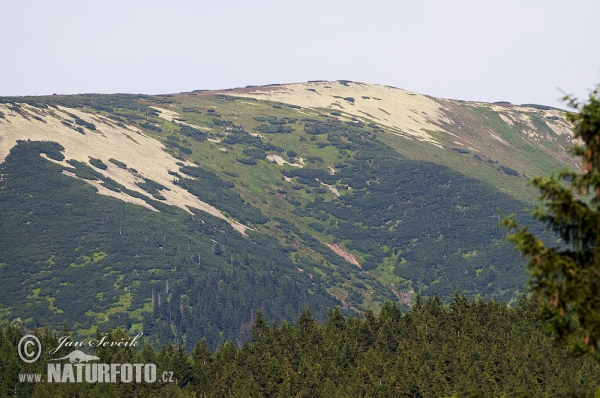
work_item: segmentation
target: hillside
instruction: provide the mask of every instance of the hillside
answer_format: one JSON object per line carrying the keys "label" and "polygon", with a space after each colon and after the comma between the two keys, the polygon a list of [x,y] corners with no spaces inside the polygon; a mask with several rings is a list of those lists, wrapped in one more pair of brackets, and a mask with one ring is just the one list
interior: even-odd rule
{"label": "hillside", "polygon": [[530,177],[575,164],[566,149],[573,143],[561,110],[538,105],[490,104],[440,99],[382,86],[339,81],[316,82],[154,96],[122,94],[0,98],[0,280],[8,287],[0,293],[0,315],[3,322],[20,322],[29,328],[46,324],[59,328],[64,319],[81,334],[92,334],[97,325],[124,326],[131,330],[142,330],[158,342],[174,338],[190,347],[204,336],[213,347],[220,341],[247,338],[255,312],[260,308],[270,320],[295,319],[307,305],[320,320],[337,304],[347,313],[381,307],[386,300],[409,306],[415,292],[449,298],[456,292],[514,302],[522,294],[525,277],[520,259],[504,239],[506,232],[498,227],[499,210],[523,219],[537,194],[525,185]]}

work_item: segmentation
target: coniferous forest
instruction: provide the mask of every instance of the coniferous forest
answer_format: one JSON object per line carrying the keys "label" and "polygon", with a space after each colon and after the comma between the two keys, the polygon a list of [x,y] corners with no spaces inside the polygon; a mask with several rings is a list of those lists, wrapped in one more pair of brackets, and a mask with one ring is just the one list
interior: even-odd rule
{"label": "coniferous forest", "polygon": [[[190,351],[170,343],[157,350],[147,344],[136,350],[131,347],[118,349],[96,348],[93,353],[107,363],[155,363],[159,377],[156,383],[18,383],[18,374],[38,372],[45,376],[45,360],[29,366],[18,360],[16,346],[23,332],[12,325],[0,331],[1,396],[68,397],[142,396],[147,397],[379,397],[508,396],[593,396],[600,379],[600,365],[590,357],[574,358],[563,348],[555,346],[536,315],[537,303],[524,297],[514,308],[492,301],[470,300],[457,293],[449,305],[443,306],[437,295],[424,301],[418,296],[412,310],[402,313],[393,303],[386,304],[378,316],[369,310],[362,316],[344,316],[338,308],[331,310],[325,323],[316,322],[309,310],[305,310],[294,323],[268,324],[261,313],[257,313],[251,332],[252,340],[239,346],[226,342],[212,352],[203,339]],[[45,346],[57,346],[58,337],[69,333],[66,329],[58,333],[40,329],[35,332]],[[109,332],[113,341],[127,334],[120,329]],[[161,377],[166,370],[171,382],[163,383]],[[70,351],[64,348],[55,355]]]}

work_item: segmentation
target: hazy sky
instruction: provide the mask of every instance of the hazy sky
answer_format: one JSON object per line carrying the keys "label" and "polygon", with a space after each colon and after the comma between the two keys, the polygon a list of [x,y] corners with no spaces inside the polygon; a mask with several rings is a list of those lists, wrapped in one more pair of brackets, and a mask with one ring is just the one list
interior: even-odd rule
{"label": "hazy sky", "polygon": [[123,92],[152,94],[314,80],[349,80],[389,85],[424,94],[456,99],[544,104],[562,107],[560,89],[583,98],[600,80],[600,0],[538,0],[342,1],[230,1],[222,0],[200,1],[25,0],[13,1],[3,0],[0,13],[0,95],[22,95]]}

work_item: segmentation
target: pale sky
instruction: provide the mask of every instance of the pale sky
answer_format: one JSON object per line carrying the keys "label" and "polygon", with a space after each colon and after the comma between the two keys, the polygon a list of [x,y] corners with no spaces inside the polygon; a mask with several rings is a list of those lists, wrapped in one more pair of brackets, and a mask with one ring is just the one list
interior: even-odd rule
{"label": "pale sky", "polygon": [[0,96],[116,92],[154,94],[316,80],[348,80],[388,85],[438,97],[493,102],[534,103],[563,107],[561,90],[584,98],[600,81],[600,0],[483,0],[295,1],[233,1],[77,0],[0,0]]}

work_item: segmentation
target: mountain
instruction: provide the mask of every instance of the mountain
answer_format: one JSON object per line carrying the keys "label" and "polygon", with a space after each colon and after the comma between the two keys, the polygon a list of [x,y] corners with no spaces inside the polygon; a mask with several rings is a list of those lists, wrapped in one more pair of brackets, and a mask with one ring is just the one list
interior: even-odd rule
{"label": "mountain", "polygon": [[36,97],[0,97],[0,279],[5,287],[0,293],[0,320],[30,326],[60,327],[64,321],[81,335],[92,335],[97,327],[121,326],[144,333],[155,341],[177,340],[189,347],[204,336],[212,347],[226,339],[241,341],[247,337],[257,309],[270,320],[296,319],[307,306],[319,320],[336,304],[346,313],[380,308],[386,300],[410,307],[414,293],[450,298],[456,290],[471,296],[515,302],[524,291],[523,263],[505,239],[506,231],[499,227],[500,214],[514,213],[525,221],[537,195],[526,183],[530,177],[577,165],[568,153],[573,138],[562,110],[536,104],[484,103],[434,98],[391,87],[339,80],[162,95],[95,94]]}

